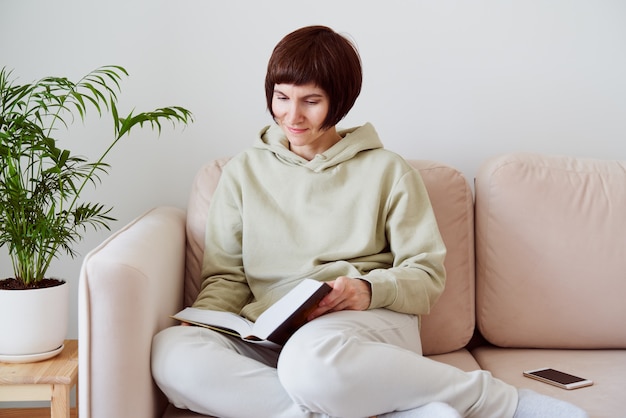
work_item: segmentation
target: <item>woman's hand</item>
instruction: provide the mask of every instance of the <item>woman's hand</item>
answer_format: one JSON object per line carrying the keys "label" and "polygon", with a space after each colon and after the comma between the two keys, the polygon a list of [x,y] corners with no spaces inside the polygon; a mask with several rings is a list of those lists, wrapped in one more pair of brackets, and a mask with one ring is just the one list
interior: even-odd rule
{"label": "woman's hand", "polygon": [[306,319],[311,320],[326,313],[344,310],[365,310],[369,307],[371,300],[371,289],[369,283],[360,279],[341,276],[336,279],[337,280],[325,282],[332,287],[331,292],[322,299],[315,310]]}

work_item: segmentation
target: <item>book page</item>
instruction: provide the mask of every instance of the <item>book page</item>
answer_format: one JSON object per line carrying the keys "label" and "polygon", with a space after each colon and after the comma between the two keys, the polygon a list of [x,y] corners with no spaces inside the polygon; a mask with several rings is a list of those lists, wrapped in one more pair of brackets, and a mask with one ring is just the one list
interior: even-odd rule
{"label": "book page", "polygon": [[249,337],[252,333],[252,322],[238,315],[231,312],[226,312],[200,309],[191,307],[190,306],[172,317],[172,318],[202,326],[207,325],[215,328],[219,328],[233,331],[243,338]]}
{"label": "book page", "polygon": [[189,307],[172,316],[172,318],[218,331],[237,336],[245,340],[270,346],[283,345],[292,334],[307,321],[306,319],[309,314],[318,304],[321,299],[333,289],[328,284],[310,279],[305,279],[261,314],[255,323],[235,313],[202,309]]}

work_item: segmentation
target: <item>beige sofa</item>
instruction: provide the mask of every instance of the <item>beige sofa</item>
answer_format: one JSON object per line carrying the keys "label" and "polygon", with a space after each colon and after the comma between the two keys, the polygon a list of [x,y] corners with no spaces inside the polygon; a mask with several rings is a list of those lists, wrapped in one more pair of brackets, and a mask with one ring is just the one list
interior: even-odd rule
{"label": "beige sofa", "polygon": [[[475,195],[463,174],[451,167],[431,161],[410,161],[424,177],[447,249],[447,288],[431,314],[424,317],[421,332],[426,356],[468,370],[483,368],[507,382],[568,400],[586,409],[593,418],[626,417],[626,163],[526,154],[512,154],[490,159],[479,169],[475,181]],[[193,185],[187,211],[168,207],[155,208],[123,228],[86,256],[81,273],[79,295],[79,413],[81,418],[200,417],[193,413],[172,408],[154,384],[150,372],[150,349],[152,336],[162,328],[175,324],[168,316],[192,302],[199,289],[198,275],[203,249],[204,217],[225,160],[218,160],[201,169]],[[556,368],[594,380],[594,386],[568,391],[524,378],[521,371],[546,366]]]}

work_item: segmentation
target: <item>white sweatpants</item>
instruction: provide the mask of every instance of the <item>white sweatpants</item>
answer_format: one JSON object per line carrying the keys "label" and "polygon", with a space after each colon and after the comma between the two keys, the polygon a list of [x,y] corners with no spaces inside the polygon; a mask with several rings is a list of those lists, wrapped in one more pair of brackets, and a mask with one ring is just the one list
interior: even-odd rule
{"label": "white sweatpants", "polygon": [[320,417],[362,418],[393,411],[411,409],[435,401],[447,403],[465,417],[496,418],[513,417],[517,404],[517,389],[493,377],[486,371],[465,372],[451,366],[421,356],[421,344],[416,317],[383,309],[365,311],[343,311],[324,315],[307,324],[293,335],[280,352],[199,327],[178,326],[166,329],[153,338],[152,370],[155,381],[174,406],[224,418],[272,417]]}

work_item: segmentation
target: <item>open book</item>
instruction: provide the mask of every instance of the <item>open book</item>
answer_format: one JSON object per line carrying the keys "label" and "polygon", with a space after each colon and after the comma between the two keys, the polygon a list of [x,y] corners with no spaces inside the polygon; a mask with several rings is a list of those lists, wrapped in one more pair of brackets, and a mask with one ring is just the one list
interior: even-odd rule
{"label": "open book", "polygon": [[255,323],[234,313],[188,307],[176,314],[172,318],[192,324],[209,328],[237,336],[247,341],[254,342],[261,342],[269,341],[274,344],[283,345],[294,332],[307,322],[307,316],[315,309],[322,298],[332,290],[328,284],[310,279],[305,279],[260,315]]}

